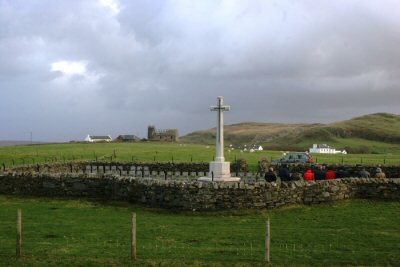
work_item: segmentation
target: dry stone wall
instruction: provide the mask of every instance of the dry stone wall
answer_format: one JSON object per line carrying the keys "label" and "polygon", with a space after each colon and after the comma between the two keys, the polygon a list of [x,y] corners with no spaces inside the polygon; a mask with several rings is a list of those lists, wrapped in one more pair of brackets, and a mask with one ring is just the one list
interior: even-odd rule
{"label": "dry stone wall", "polygon": [[206,210],[274,208],[294,204],[318,204],[352,198],[358,198],[400,200],[400,179],[379,179],[349,178],[326,181],[307,182],[299,181],[284,183],[268,183],[263,181],[248,183],[243,182],[235,183],[211,183],[194,181],[190,182],[140,178],[127,176],[119,176],[111,174],[105,175],[61,173],[9,172],[0,174],[0,194],[57,197],[72,197],[76,198],[83,197],[118,200],[144,204],[153,207],[160,207],[179,210]]}

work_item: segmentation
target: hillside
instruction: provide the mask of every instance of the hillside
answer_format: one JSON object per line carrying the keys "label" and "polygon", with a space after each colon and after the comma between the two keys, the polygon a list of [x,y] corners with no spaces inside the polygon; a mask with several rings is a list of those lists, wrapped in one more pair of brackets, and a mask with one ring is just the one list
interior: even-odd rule
{"label": "hillside", "polygon": [[[260,144],[269,149],[278,150],[305,150],[313,143],[326,143],[339,149],[346,149],[353,153],[373,153],[400,152],[400,115],[384,113],[377,113],[330,124],[296,124],[262,123],[248,122],[230,125],[226,125],[224,129],[225,133],[225,143],[237,146],[256,144]],[[215,128],[191,133],[181,138],[182,141],[192,143],[213,144],[215,139]]]}
{"label": "hillside", "polygon": [[11,146],[22,145],[39,144],[45,144],[45,142],[41,142],[35,141],[34,142],[28,141],[22,141],[6,140],[0,140],[0,147]]}

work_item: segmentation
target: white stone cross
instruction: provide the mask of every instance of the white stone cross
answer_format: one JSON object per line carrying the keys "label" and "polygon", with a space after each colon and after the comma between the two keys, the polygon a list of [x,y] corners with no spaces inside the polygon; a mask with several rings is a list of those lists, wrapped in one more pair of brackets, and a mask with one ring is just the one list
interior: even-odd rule
{"label": "white stone cross", "polygon": [[217,106],[211,106],[210,111],[217,111],[217,121],[216,152],[216,156],[214,161],[210,162],[209,167],[209,175],[206,177],[199,177],[198,180],[206,182],[239,182],[241,177],[231,177],[230,170],[230,162],[226,162],[224,156],[224,147],[223,124],[224,124],[223,117],[223,111],[230,111],[230,106],[223,106],[223,97],[219,95],[218,99]]}
{"label": "white stone cross", "polygon": [[217,125],[216,132],[217,136],[216,141],[216,154],[215,161],[218,162],[223,162],[225,161],[224,154],[224,140],[223,135],[224,137],[223,130],[223,126],[224,122],[223,117],[223,113],[224,111],[228,111],[230,110],[230,106],[225,105],[224,107],[223,102],[223,97],[219,95],[217,106],[211,106],[210,109],[212,111],[217,111]]}

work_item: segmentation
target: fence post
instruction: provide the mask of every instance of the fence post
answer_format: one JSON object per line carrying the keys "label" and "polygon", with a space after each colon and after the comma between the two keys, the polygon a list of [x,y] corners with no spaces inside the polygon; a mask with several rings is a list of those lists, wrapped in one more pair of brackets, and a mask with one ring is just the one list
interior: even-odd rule
{"label": "fence post", "polygon": [[212,178],[212,181],[214,181],[214,172],[212,170],[211,174]]}
{"label": "fence post", "polygon": [[22,256],[22,213],[21,209],[18,209],[17,216],[17,236],[16,253],[16,257],[19,258]]}
{"label": "fence post", "polygon": [[266,228],[265,245],[265,260],[267,264],[270,264],[270,223],[269,218],[266,222]]}
{"label": "fence post", "polygon": [[136,213],[132,212],[132,217],[131,234],[131,260],[136,260]]}

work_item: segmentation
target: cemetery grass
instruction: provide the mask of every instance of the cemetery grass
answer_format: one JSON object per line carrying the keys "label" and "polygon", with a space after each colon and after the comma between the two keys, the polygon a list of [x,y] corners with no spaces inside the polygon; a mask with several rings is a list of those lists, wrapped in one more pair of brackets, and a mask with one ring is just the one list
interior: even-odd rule
{"label": "cemetery grass", "polygon": [[[207,162],[212,161],[215,154],[215,150],[214,146],[210,146],[191,144],[168,143],[158,142],[139,142],[135,143],[74,143],[54,144],[30,145],[7,147],[0,147],[0,165],[4,164],[8,167],[13,165],[34,164],[48,162],[66,162],[76,160],[123,161],[132,161],[147,162],[151,161],[170,162]],[[376,165],[380,164],[395,165],[400,164],[400,154],[359,154],[337,155],[330,155],[314,154],[314,162],[330,164],[369,164]],[[232,162],[236,159],[243,158],[248,162],[251,170],[255,171],[257,167],[257,162],[262,158],[269,160],[282,157],[282,151],[257,151],[253,153],[236,149],[229,151],[226,147],[225,152],[226,160]]]}
{"label": "cemetery grass", "polygon": [[[299,265],[307,266],[312,265],[326,266],[336,265],[400,265],[400,224],[400,203],[362,200],[349,200],[336,203],[310,206],[294,206],[272,210],[252,210],[209,212],[175,212],[167,210],[154,209],[132,204],[117,202],[103,202],[89,199],[81,200],[37,198],[25,198],[0,195],[0,266],[130,266],[129,253],[131,211],[137,213],[137,250],[138,260],[131,265],[145,266],[263,266],[264,252],[265,223],[268,217],[271,223],[271,263],[278,266]],[[18,208],[22,208],[23,228],[23,258],[15,260],[15,234],[16,213]]]}

